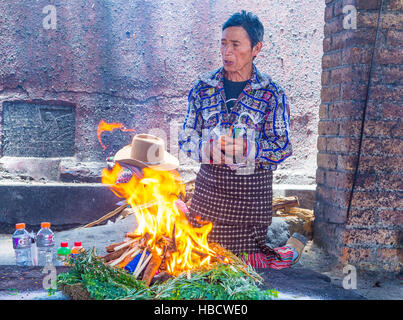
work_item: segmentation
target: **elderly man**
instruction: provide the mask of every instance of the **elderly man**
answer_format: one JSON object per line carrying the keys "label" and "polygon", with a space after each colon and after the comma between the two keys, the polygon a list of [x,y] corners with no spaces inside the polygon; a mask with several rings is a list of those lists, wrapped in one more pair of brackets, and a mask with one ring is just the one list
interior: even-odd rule
{"label": "elderly man", "polygon": [[267,230],[272,220],[272,172],[278,165],[293,153],[289,137],[290,110],[284,90],[267,75],[258,70],[254,62],[262,48],[264,29],[256,15],[242,11],[231,16],[222,27],[221,52],[223,66],[210,72],[200,75],[189,92],[187,113],[179,139],[179,146],[188,156],[202,163],[197,175],[194,194],[189,210],[189,219],[194,226],[199,226],[199,218],[213,222],[213,228],[209,236],[209,241],[216,242],[242,257],[256,267],[282,268],[290,266],[298,261],[306,241],[302,235],[294,234],[284,247],[272,249],[266,245]]}

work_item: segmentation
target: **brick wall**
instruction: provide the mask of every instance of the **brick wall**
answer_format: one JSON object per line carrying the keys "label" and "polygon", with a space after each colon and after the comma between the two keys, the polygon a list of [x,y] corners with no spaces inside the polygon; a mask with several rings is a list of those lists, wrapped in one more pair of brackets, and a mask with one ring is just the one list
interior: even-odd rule
{"label": "brick wall", "polygon": [[[403,111],[403,0],[384,0],[377,34],[378,13],[382,0],[326,0],[322,69],[322,85],[319,128],[317,144],[317,185],[315,209],[314,242],[338,257],[342,263],[349,263],[363,269],[378,270],[399,271],[402,264],[403,199],[402,195],[403,185],[403,133],[401,120]],[[353,5],[357,11],[357,22],[356,29],[345,29],[342,24],[347,15],[342,12],[345,5]],[[351,202],[349,201],[358,160],[358,167]],[[375,37],[377,46],[374,51]]]}

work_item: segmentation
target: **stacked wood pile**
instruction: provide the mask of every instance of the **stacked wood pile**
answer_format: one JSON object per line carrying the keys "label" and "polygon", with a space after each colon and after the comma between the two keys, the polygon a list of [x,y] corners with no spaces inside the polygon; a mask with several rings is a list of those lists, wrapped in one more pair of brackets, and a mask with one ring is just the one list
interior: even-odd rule
{"label": "stacked wood pile", "polygon": [[276,198],[273,199],[273,216],[279,217],[283,217],[290,222],[297,219],[297,221],[293,223],[298,225],[294,230],[290,230],[290,233],[294,233],[291,231],[296,231],[302,233],[310,239],[312,239],[313,231],[314,214],[313,210],[308,209],[300,208],[299,204],[298,197],[294,196],[290,196],[292,197]]}
{"label": "stacked wood pile", "polygon": [[[105,264],[118,267],[123,268],[130,262],[137,257],[136,265],[131,272],[135,278],[141,278],[148,286],[161,265],[168,251],[166,248],[173,245],[166,243],[162,257],[155,252],[151,251],[149,247],[146,244],[149,239],[149,235],[147,234],[142,237],[131,234],[126,234],[126,240],[119,243],[112,244],[106,247],[107,254],[105,256],[101,257]],[[162,241],[166,241],[163,238]]]}
{"label": "stacked wood pile", "polygon": [[[161,255],[155,251],[150,249],[147,244],[150,238],[148,233],[142,236],[131,233],[127,233],[124,241],[112,244],[106,247],[107,254],[101,257],[106,265],[113,267],[126,268],[136,279],[140,279],[150,286],[153,279],[154,281],[169,278],[170,276],[167,272],[167,267],[166,262],[173,253],[177,251],[177,241],[175,238],[175,225],[171,237],[160,235],[156,243],[159,248],[163,248]],[[211,262],[225,262],[225,256],[217,253],[212,257]],[[208,255],[193,248],[191,252],[203,258]],[[220,247],[216,243],[215,248]],[[126,267],[130,264],[130,268]]]}

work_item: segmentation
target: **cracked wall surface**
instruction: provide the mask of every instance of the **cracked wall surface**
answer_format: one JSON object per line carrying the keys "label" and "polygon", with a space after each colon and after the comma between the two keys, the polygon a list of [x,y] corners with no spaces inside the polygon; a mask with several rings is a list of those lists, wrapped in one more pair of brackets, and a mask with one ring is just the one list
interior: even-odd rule
{"label": "cracked wall surface", "polygon": [[[130,142],[132,134],[119,131],[107,132],[102,135],[102,141],[108,147],[104,151],[97,138],[96,129],[101,119],[110,122],[121,122],[128,128],[134,128],[136,133],[153,132],[166,138],[168,147],[175,155],[177,151],[175,129],[185,118],[188,92],[198,74],[219,67],[221,63],[219,48],[222,25],[232,13],[245,9],[258,15],[265,27],[264,47],[256,62],[257,67],[268,74],[286,90],[291,109],[291,139],[295,153],[280,166],[275,175],[275,181],[282,183],[315,184],[317,127],[320,99],[322,46],[325,2],[316,0],[272,1],[221,0],[213,1],[148,1],[132,0],[96,1],[92,0],[52,1],[56,20],[50,20],[52,12],[44,10],[50,3],[46,0],[24,2],[7,0],[0,3],[0,143],[4,144],[5,126],[10,126],[4,117],[5,102],[21,101],[31,105],[38,100],[42,103],[67,103],[74,106],[74,156],[58,159],[41,159],[44,169],[49,164],[59,163],[59,172],[53,174],[43,171],[44,180],[66,178],[74,181],[74,177],[94,180],[94,172],[105,164],[105,158]],[[16,167],[37,179],[41,166],[29,166],[30,159],[12,159],[12,154],[4,153],[4,145],[0,145],[0,172],[9,172]],[[182,154],[179,159],[184,167],[197,168],[197,166]]]}

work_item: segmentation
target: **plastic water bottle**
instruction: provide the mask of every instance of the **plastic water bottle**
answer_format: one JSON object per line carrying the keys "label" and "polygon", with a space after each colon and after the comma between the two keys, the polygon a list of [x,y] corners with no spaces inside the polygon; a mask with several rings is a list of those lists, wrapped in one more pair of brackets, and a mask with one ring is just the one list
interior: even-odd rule
{"label": "plastic water bottle", "polygon": [[16,261],[16,265],[23,266],[28,266],[32,265],[31,254],[31,239],[30,235],[25,228],[25,223],[16,223],[16,230],[12,237],[13,247],[15,251]]}
{"label": "plastic water bottle", "polygon": [[36,236],[38,251],[38,265],[42,266],[49,265],[53,265],[53,251],[55,243],[55,239],[54,234],[50,228],[51,223],[47,222],[41,222],[41,228],[38,232]]}

